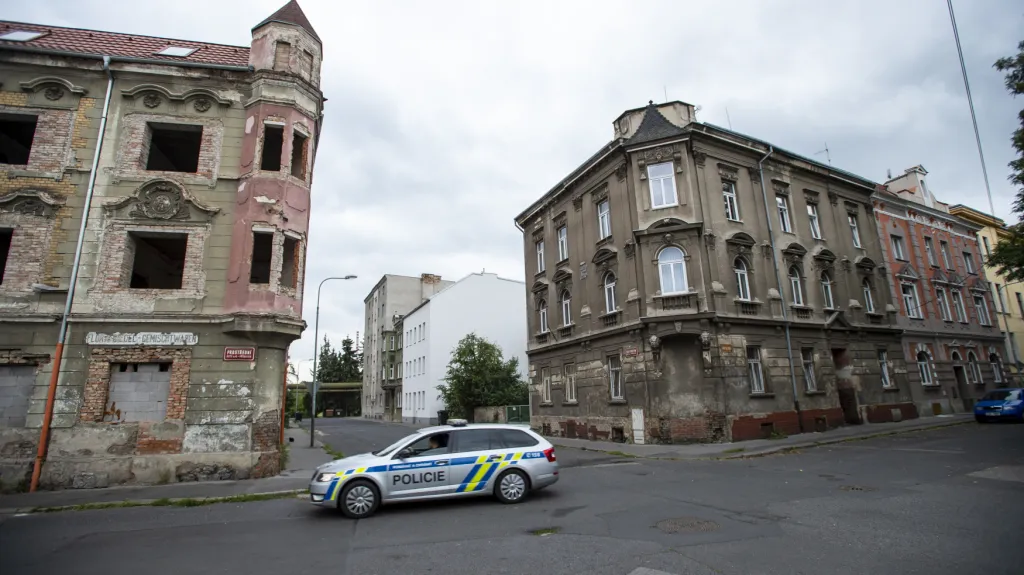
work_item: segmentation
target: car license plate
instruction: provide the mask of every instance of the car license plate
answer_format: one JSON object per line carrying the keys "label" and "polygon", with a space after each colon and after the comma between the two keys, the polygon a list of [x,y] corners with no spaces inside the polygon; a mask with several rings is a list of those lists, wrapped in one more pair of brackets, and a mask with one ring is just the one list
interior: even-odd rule
{"label": "car license plate", "polygon": [[994,417],[1002,415],[1001,414],[1001,412],[999,411],[989,411],[986,415]]}

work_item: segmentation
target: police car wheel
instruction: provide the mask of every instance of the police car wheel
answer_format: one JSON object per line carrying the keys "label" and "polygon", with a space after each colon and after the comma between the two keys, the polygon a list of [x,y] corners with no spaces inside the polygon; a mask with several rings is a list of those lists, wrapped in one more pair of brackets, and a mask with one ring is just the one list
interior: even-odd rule
{"label": "police car wheel", "polygon": [[380,500],[379,491],[373,483],[363,480],[356,480],[345,486],[339,499],[339,507],[345,516],[355,519],[365,518],[373,514],[379,505]]}
{"label": "police car wheel", "polygon": [[512,469],[501,475],[496,482],[494,490],[496,496],[502,503],[511,504],[517,503],[523,500],[526,496],[529,490],[529,481],[525,473],[516,469]]}

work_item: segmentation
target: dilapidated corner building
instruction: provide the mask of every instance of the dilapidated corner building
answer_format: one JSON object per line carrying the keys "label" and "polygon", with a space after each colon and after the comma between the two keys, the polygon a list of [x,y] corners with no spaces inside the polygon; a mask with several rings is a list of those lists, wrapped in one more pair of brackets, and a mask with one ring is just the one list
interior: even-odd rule
{"label": "dilapidated corner building", "polygon": [[643,442],[727,441],[831,428],[838,425],[916,417],[882,258],[871,200],[876,184],[741,134],[694,120],[694,107],[678,101],[626,111],[614,123],[614,138],[516,219],[523,231],[527,276],[532,425],[550,435]]}
{"label": "dilapidated corner building", "polygon": [[[36,452],[60,320],[68,293],[83,211],[88,218],[55,405],[51,439],[40,485],[53,488],[254,477],[277,474],[286,349],[304,330],[301,311],[311,180],[324,100],[319,88],[322,43],[295,1],[253,27],[251,46],[235,46],[0,21],[0,342],[0,469],[5,488],[25,483]],[[91,205],[84,206],[92,177],[96,181]]]}

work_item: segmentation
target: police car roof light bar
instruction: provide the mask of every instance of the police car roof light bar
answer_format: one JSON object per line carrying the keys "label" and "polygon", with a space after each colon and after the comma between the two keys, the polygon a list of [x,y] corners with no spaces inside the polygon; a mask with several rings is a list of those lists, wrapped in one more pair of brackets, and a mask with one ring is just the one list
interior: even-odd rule
{"label": "police car roof light bar", "polygon": [[467,425],[468,421],[465,419],[451,419],[446,423],[453,427],[463,427]]}

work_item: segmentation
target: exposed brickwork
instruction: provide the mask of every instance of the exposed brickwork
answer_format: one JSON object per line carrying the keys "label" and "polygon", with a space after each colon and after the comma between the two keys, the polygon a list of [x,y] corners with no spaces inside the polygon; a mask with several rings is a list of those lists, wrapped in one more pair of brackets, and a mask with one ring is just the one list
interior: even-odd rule
{"label": "exposed brickwork", "polygon": [[92,348],[82,404],[79,413],[79,420],[83,422],[103,422],[110,382],[110,363],[121,363],[172,362],[170,386],[166,409],[166,420],[179,420],[184,418],[192,357],[191,349],[157,348]]}
{"label": "exposed brickwork", "polygon": [[149,427],[145,425],[140,425],[139,433],[136,448],[136,454],[141,455],[170,454],[181,453],[183,438],[160,439],[152,436],[148,433]]}
{"label": "exposed brickwork", "polygon": [[255,420],[252,426],[253,438],[252,443],[254,451],[265,452],[277,451],[279,447],[280,435],[280,413],[276,411],[266,411]]}
{"label": "exposed brickwork", "polygon": [[55,175],[60,175],[68,164],[71,141],[72,127],[76,112],[69,110],[59,110],[30,107],[20,104],[15,106],[0,106],[0,113],[10,113],[36,116],[37,120],[36,128],[27,165],[21,165],[21,169]]}
{"label": "exposed brickwork", "polygon": [[[183,118],[180,113],[172,115],[141,113],[128,113],[121,119],[122,125],[121,144],[117,153],[116,177],[122,179],[142,179],[147,180],[158,177],[164,177],[183,180],[187,183],[213,183],[217,178],[221,153],[221,147],[224,136],[224,126],[222,120],[205,117],[193,117]],[[198,167],[196,174],[186,174],[179,172],[146,171],[151,133],[148,122],[161,123],[202,125],[202,133]],[[170,104],[164,99],[160,106],[170,112]]]}
{"label": "exposed brickwork", "polygon": [[255,479],[274,476],[279,474],[281,470],[279,453],[275,452],[268,452],[260,455],[256,464],[251,471],[250,477]]}
{"label": "exposed brickwork", "polygon": [[[800,419],[795,411],[780,411],[772,413],[739,416],[733,420],[731,428],[732,441],[740,441],[765,438],[773,432],[791,435],[800,433]],[[837,407],[828,409],[801,410],[801,414],[805,431],[822,431],[842,426],[844,422],[842,409]]]}
{"label": "exposed brickwork", "polygon": [[11,237],[11,243],[6,268],[3,274],[3,281],[0,285],[0,293],[23,292],[32,292],[32,283],[37,283],[43,278],[51,244],[50,240],[53,222],[51,218],[21,213],[0,212],[0,228],[10,228],[14,230]]}
{"label": "exposed brickwork", "polygon": [[866,418],[869,423],[884,423],[893,421],[893,411],[898,410],[901,414],[903,420],[910,419],[915,419],[919,417],[918,411],[916,405],[912,403],[898,403],[900,404],[872,405],[866,407]]}

